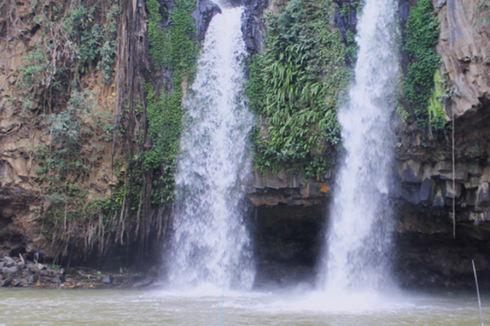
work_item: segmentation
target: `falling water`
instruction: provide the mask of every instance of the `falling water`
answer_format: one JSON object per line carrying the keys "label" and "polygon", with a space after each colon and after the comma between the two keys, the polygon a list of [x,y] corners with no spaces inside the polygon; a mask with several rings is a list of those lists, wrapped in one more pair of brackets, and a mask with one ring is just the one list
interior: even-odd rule
{"label": "falling water", "polygon": [[209,283],[217,287],[250,288],[254,277],[254,270],[249,236],[243,220],[243,213],[240,209],[240,201],[244,192],[239,179],[244,178],[251,164],[246,156],[246,139],[253,122],[253,116],[244,106],[241,94],[243,79],[243,62],[246,52],[241,27],[242,8],[221,8],[223,12],[212,19],[205,40],[198,64],[197,76],[184,101],[185,116],[181,145],[181,154],[176,175],[176,204],[173,226],[174,230],[169,261],[169,280],[171,284],[179,286],[195,286]]}
{"label": "falling water", "polygon": [[398,65],[395,48],[395,24],[396,0],[367,0],[364,5],[363,12],[358,24],[357,42],[359,46],[358,60],[355,70],[355,81],[349,91],[349,103],[339,110],[339,118],[345,154],[337,180],[337,184],[330,213],[330,225],[328,233],[323,269],[319,281],[326,290],[370,290],[375,289],[389,282],[389,263],[387,258],[391,243],[389,216],[385,212],[388,206],[387,197],[392,156],[391,149],[391,134],[389,117],[393,107],[393,97]]}

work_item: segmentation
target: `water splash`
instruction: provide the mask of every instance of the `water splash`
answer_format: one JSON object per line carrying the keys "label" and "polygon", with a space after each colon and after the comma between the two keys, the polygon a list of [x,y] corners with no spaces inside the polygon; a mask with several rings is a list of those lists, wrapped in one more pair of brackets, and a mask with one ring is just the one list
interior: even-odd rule
{"label": "water splash", "polygon": [[241,17],[243,8],[223,9],[223,13],[214,17],[210,24],[199,60],[196,78],[184,101],[185,114],[181,145],[181,154],[176,175],[176,206],[173,225],[174,231],[168,264],[170,284],[177,286],[196,286],[208,283],[220,288],[224,281],[227,288],[250,288],[254,278],[254,268],[249,236],[243,220],[243,214],[239,206],[244,193],[241,180],[250,169],[250,161],[246,156],[246,139],[253,122],[253,115],[245,108],[241,92],[244,79],[243,66],[246,50],[241,29]]}
{"label": "water splash", "polygon": [[345,151],[345,156],[341,165],[330,214],[330,224],[323,264],[319,279],[322,287],[327,290],[370,290],[375,289],[389,282],[389,262],[388,256],[391,242],[389,215],[385,212],[388,206],[387,197],[392,158],[391,144],[392,136],[389,119],[393,106],[393,97],[398,65],[395,47],[395,21],[396,3],[391,0],[367,0],[364,6],[362,15],[358,24],[357,42],[359,46],[358,58],[355,70],[355,82],[350,88],[348,105],[341,108],[338,114]]}

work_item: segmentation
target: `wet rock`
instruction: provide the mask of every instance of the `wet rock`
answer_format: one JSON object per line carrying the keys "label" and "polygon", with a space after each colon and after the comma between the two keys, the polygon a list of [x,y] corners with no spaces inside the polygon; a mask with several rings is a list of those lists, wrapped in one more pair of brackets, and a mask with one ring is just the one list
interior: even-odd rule
{"label": "wet rock", "polygon": [[[466,192],[466,196],[465,201],[467,206],[475,206],[477,201],[477,191],[472,189],[473,190],[467,190]],[[471,212],[470,213],[471,215]]]}
{"label": "wet rock", "polygon": [[474,189],[478,188],[479,184],[480,184],[479,179],[480,181],[480,177],[476,176],[471,176],[466,183],[465,181],[464,187],[467,189]]}
{"label": "wet rock", "polygon": [[435,207],[443,207],[445,204],[445,187],[437,186],[436,189],[432,206]]}
{"label": "wet rock", "polygon": [[53,283],[58,283],[56,284],[63,283],[65,280],[63,276],[62,276],[58,276],[54,277],[51,281]]}
{"label": "wet rock", "polygon": [[37,282],[40,278],[39,275],[35,274],[33,275],[31,275],[26,277],[26,281],[29,283],[33,283]]}
{"label": "wet rock", "polygon": [[5,287],[10,286],[12,282],[12,278],[6,278],[5,280],[1,281],[0,282],[0,287]]}
{"label": "wet rock", "polygon": [[423,171],[422,167],[420,163],[412,160],[409,160],[404,163],[402,167],[401,178],[403,183],[418,183],[422,182],[423,172]]}
{"label": "wet rock", "polygon": [[10,257],[6,256],[3,259],[4,264],[5,262],[5,266],[10,267],[15,265],[16,264],[14,260]]}
{"label": "wet rock", "polygon": [[107,275],[102,278],[102,283],[109,284],[111,284],[113,281],[113,277],[111,275]]}
{"label": "wet rock", "polygon": [[277,173],[277,175],[275,174],[270,170],[268,170],[266,174],[266,187],[274,189],[288,188],[287,176],[286,171],[282,170]]}
{"label": "wet rock", "polygon": [[10,274],[15,274],[21,271],[21,269],[17,266],[13,266],[11,267],[3,268],[3,273]]}
{"label": "wet rock", "polygon": [[143,279],[145,280],[138,281],[134,283],[133,282],[133,287],[141,288],[146,287],[152,284],[155,280],[153,279]]}
{"label": "wet rock", "polygon": [[481,208],[489,208],[490,206],[489,184],[490,183],[483,183],[478,187],[477,194],[477,200],[476,207]]}
{"label": "wet rock", "polygon": [[22,279],[18,278],[20,279],[14,279],[11,284],[13,287],[17,287],[21,286],[23,282]]}
{"label": "wet rock", "polygon": [[419,194],[420,200],[421,203],[425,205],[430,205],[433,201],[436,184],[435,180],[434,180],[430,178],[425,178],[422,182],[420,188]]}
{"label": "wet rock", "polygon": [[484,169],[481,165],[475,164],[473,164],[469,166],[468,170],[468,174],[471,176],[476,177],[480,177],[483,175]]}
{"label": "wet rock", "polygon": [[203,40],[207,29],[212,18],[217,14],[222,12],[220,7],[212,1],[208,0],[198,0],[196,9],[191,15],[195,22],[197,29],[198,40]]}
{"label": "wet rock", "polygon": [[446,190],[446,197],[449,198],[458,198],[461,196],[462,186],[461,184],[457,183],[453,183],[453,181],[452,180],[448,180],[445,182]]}

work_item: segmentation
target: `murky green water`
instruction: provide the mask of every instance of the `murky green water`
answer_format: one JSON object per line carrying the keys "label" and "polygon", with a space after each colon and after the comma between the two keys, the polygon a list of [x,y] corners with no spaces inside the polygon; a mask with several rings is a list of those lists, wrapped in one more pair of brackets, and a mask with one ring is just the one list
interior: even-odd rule
{"label": "murky green water", "polygon": [[[357,295],[309,293],[291,292],[264,293],[258,292],[240,293],[225,292],[223,318],[223,325],[287,325],[310,326],[324,325],[333,326],[356,325],[422,325],[433,326],[437,325],[480,326],[477,300],[471,293],[444,293],[432,294],[410,293],[391,295],[387,297],[372,295]],[[180,293],[168,291],[60,290],[0,289],[0,325],[186,325],[220,325],[221,294],[219,290],[200,289],[190,293]],[[490,323],[490,297],[485,295],[482,297],[484,313]]]}

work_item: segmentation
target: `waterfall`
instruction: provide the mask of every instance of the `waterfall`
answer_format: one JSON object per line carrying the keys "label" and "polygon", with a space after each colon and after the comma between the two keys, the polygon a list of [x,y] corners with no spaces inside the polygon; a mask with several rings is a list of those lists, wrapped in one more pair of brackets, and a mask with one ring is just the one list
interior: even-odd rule
{"label": "waterfall", "polygon": [[390,115],[393,111],[398,62],[395,48],[396,26],[395,22],[396,0],[367,0],[364,5],[362,15],[358,23],[358,31],[357,42],[359,46],[358,58],[355,70],[355,81],[350,87],[348,104],[341,107],[338,114],[345,153],[338,173],[330,214],[330,221],[319,279],[325,290],[373,290],[389,282],[389,255],[391,239],[391,228],[388,211],[389,205],[387,198],[391,171],[392,153],[392,132],[390,126]]}
{"label": "waterfall", "polygon": [[181,153],[176,174],[176,202],[173,217],[173,226],[174,232],[171,245],[171,254],[168,258],[169,281],[172,285],[183,286],[195,286],[207,283],[220,287],[225,283],[227,287],[238,288],[250,288],[254,278],[255,268],[253,262],[249,236],[240,206],[244,193],[242,180],[250,169],[250,161],[247,157],[246,140],[253,123],[253,115],[245,108],[242,96],[242,88],[244,80],[243,68],[246,49],[241,30],[241,16],[244,8],[222,8],[223,12],[212,19],[209,27],[198,63],[196,78],[184,100],[184,127],[181,139]]}

